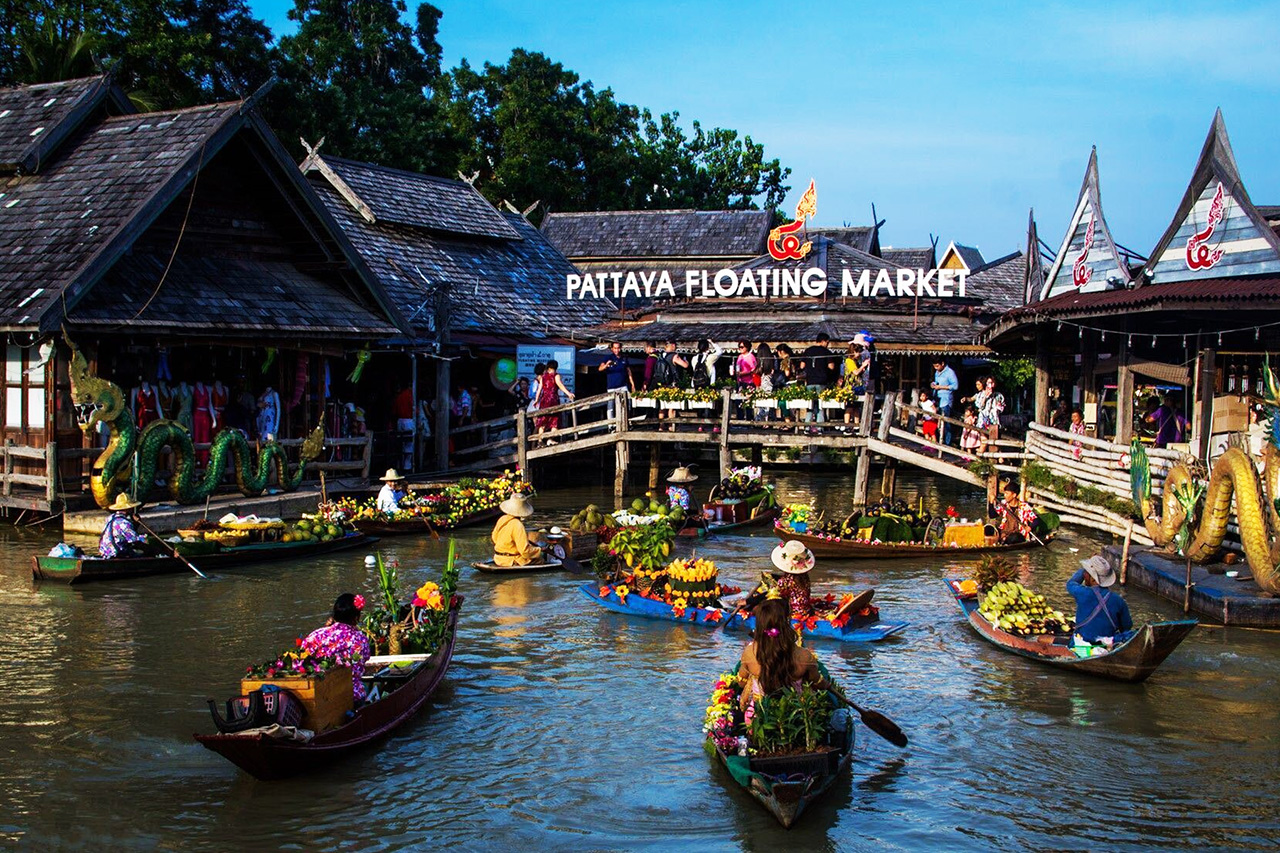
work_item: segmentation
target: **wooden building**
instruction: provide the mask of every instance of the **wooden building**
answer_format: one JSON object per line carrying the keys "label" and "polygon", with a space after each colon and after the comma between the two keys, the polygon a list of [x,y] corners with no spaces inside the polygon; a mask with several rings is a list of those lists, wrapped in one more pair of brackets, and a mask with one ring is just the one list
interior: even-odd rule
{"label": "wooden building", "polygon": [[1082,188],[1060,251],[1037,297],[1004,315],[981,335],[980,340],[1000,352],[1033,356],[1037,363],[1036,421],[1047,423],[1053,389],[1081,406],[1090,427],[1099,435],[1126,444],[1135,431],[1135,388],[1145,384],[1158,393],[1171,392],[1191,421],[1190,450],[1207,459],[1222,442],[1215,435],[1247,427],[1245,407],[1236,404],[1257,393],[1267,354],[1280,349],[1280,209],[1254,206],[1242,181],[1220,111],[1214,118],[1183,198],[1147,260],[1115,242],[1103,216],[1096,153],[1090,156]]}
{"label": "wooden building", "polygon": [[[341,376],[344,361],[373,340],[405,335],[406,319],[257,113],[253,99],[152,113],[137,113],[107,77],[0,90],[0,325],[7,334],[5,388],[5,471],[0,483],[0,505],[48,509],[76,487],[87,458],[95,454],[74,422],[68,391],[67,352],[58,339],[63,328],[91,358],[93,370],[129,391],[144,381],[223,381],[236,392],[253,396],[270,384],[281,394],[280,438],[300,435],[324,418],[330,371]],[[15,449],[57,448],[39,461]]]}

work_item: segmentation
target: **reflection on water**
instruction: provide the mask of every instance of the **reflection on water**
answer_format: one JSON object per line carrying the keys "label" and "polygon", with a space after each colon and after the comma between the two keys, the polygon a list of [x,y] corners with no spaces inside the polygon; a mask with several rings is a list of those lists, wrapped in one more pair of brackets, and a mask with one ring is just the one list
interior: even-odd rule
{"label": "reflection on water", "polygon": [[[30,553],[47,551],[54,541],[47,533],[0,531],[0,627],[5,645],[0,687],[0,845],[121,849],[408,849],[426,845],[553,850],[638,848],[739,850],[1274,848],[1279,834],[1277,735],[1280,731],[1280,635],[1241,630],[1199,629],[1145,686],[1126,686],[1043,668],[985,645],[961,621],[939,578],[969,570],[968,560],[820,563],[814,580],[820,593],[874,587],[885,617],[912,622],[901,637],[869,646],[814,645],[820,656],[865,704],[897,720],[913,741],[898,751],[861,727],[853,772],[788,833],[702,753],[700,728],[710,681],[737,658],[743,636],[609,614],[579,595],[580,575],[494,576],[463,568],[464,608],[454,666],[432,705],[386,744],[325,772],[284,783],[258,783],[189,739],[192,732],[211,730],[203,699],[231,693],[242,665],[265,657],[321,623],[338,591],[374,592],[376,582],[357,551],[309,563],[247,567],[202,580],[186,574],[80,587],[30,583]],[[1070,532],[1050,550],[1021,553],[1032,582],[1060,606],[1069,603],[1061,583],[1096,543]],[[749,586],[767,565],[773,538],[761,535],[696,543],[732,583]],[[448,544],[425,537],[383,540],[382,551],[399,559],[405,591],[437,575]],[[899,493],[975,516],[983,496],[904,475]],[[845,480],[795,475],[779,483],[784,498],[814,497],[834,515],[848,502]],[[606,503],[602,490],[540,494],[535,522],[560,522],[587,502]],[[1130,591],[1135,620],[1175,617],[1175,606]],[[460,532],[461,558],[483,557],[487,528]]]}

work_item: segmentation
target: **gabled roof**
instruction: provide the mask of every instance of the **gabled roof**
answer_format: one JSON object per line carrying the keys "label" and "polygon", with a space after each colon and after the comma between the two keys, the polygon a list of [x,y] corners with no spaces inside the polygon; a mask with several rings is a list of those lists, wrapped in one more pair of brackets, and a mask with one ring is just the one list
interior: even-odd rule
{"label": "gabled roof", "polygon": [[519,234],[485,198],[469,183],[314,153],[300,167],[304,173],[313,168],[330,169],[339,179],[335,184],[343,183],[363,201],[376,221],[420,228],[441,233],[509,240],[521,239]]}
{"label": "gabled roof", "polygon": [[1222,116],[1217,110],[1188,187],[1172,221],[1145,265],[1138,286],[1159,286],[1170,282],[1206,280],[1253,275],[1280,275],[1280,237],[1250,200],[1239,174]]}
{"label": "gabled roof", "polygon": [[900,248],[886,247],[881,250],[880,257],[896,265],[912,269],[919,269],[930,270],[936,268],[936,260],[935,249],[932,245],[928,247],[908,247]]}
{"label": "gabled roof", "polygon": [[1091,150],[1075,209],[1054,262],[1047,274],[1039,298],[1046,299],[1075,290],[1090,292],[1126,286],[1132,279],[1129,266],[1114,241],[1102,211],[1096,147]]}
{"label": "gabled roof", "polygon": [[971,272],[985,263],[983,256],[977,248],[957,243],[953,240],[944,252],[939,263],[939,268],[944,268],[952,257],[957,258],[962,265],[966,272]]}
{"label": "gabled roof", "polygon": [[772,219],[771,211],[750,210],[696,211],[692,210],[655,210],[651,211],[610,211],[549,213],[542,223],[542,233],[566,256],[573,259],[694,257],[743,258],[764,253]]}
{"label": "gabled roof", "polygon": [[[393,325],[403,327],[403,321],[281,148],[278,141],[253,110],[251,102],[238,101],[168,111],[101,118],[69,137],[37,174],[0,178],[0,329],[53,330],[64,320],[64,311],[73,317],[78,303],[131,250],[138,239],[198,177],[202,169],[243,129],[252,135],[257,156],[280,191],[289,194],[289,203],[311,220],[306,224],[329,260],[344,269],[352,269]],[[380,318],[377,328],[388,328]]]}
{"label": "gabled roof", "polygon": [[828,237],[837,242],[871,254],[878,254],[879,245],[877,229],[872,226],[847,226],[843,227],[810,227],[806,229],[809,237],[820,236]]}
{"label": "gabled roof", "polygon": [[108,74],[92,77],[4,89],[0,89],[0,172],[10,171],[35,172],[63,141],[89,118],[100,110],[118,115],[134,112],[134,108],[122,91],[113,84]]}
{"label": "gabled roof", "polygon": [[969,296],[982,299],[983,308],[995,312],[1003,312],[1023,305],[1027,265],[1023,251],[1017,251],[987,263],[968,273],[966,280],[966,288]]}
{"label": "gabled roof", "polygon": [[[361,203],[377,210],[381,184],[365,184],[355,201],[332,180],[336,170],[321,170],[320,163],[310,156],[304,163],[308,180],[392,297],[419,336],[435,336],[435,295],[441,291],[449,295],[449,329],[499,334],[525,334],[531,338],[567,336],[601,321],[614,307],[607,300],[566,301],[566,276],[577,273],[572,264],[536,229],[519,214],[503,214],[489,207],[513,236],[509,239],[439,232],[366,217],[360,212]],[[339,169],[344,177],[361,172],[364,165],[348,161]],[[334,158],[319,158],[330,163]]]}
{"label": "gabled roof", "polygon": [[[1034,209],[1030,209],[1028,218],[1027,241],[1024,254],[1029,260],[1024,267],[1023,305],[1038,299],[1045,280],[1044,256],[1034,215]],[[1054,262],[1051,257],[1050,266]]]}

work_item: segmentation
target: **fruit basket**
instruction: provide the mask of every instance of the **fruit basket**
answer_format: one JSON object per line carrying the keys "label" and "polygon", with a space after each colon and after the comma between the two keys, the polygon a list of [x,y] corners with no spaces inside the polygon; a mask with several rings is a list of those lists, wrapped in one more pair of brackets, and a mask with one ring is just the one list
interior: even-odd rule
{"label": "fruit basket", "polygon": [[234,547],[245,544],[249,540],[250,536],[249,532],[244,530],[220,530],[205,533],[204,537],[206,541],[213,541],[225,547]]}
{"label": "fruit basket", "polygon": [[221,524],[224,530],[241,531],[262,531],[272,529],[284,529],[286,525],[283,521],[239,521]]}
{"label": "fruit basket", "polygon": [[191,528],[181,529],[181,528],[176,531],[182,539],[189,541],[202,541],[207,531],[198,529]]}

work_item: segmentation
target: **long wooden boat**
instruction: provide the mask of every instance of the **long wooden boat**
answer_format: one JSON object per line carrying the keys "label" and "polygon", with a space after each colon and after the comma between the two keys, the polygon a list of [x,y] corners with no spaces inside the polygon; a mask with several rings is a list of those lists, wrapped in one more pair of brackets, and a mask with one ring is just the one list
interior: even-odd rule
{"label": "long wooden boat", "polygon": [[735,782],[744,788],[786,828],[790,829],[806,808],[822,796],[850,766],[855,740],[852,718],[844,709],[834,711],[827,738],[829,746],[822,751],[775,758],[751,758],[728,755],[709,738],[705,742],[705,749],[723,764]]}
{"label": "long wooden boat", "polygon": [[355,528],[364,533],[381,536],[429,535],[433,529],[437,531],[471,526],[494,520],[502,515],[501,509],[496,507],[465,516],[455,524],[445,525],[430,523],[423,517],[415,517],[399,520],[375,519],[365,519],[352,522]]}
{"label": "long wooden boat", "polygon": [[447,630],[439,650],[428,659],[417,664],[411,676],[385,682],[376,673],[370,679],[379,683],[384,693],[382,699],[359,707],[348,723],[318,734],[307,743],[273,738],[261,733],[194,735],[195,739],[207,748],[223,756],[246,772],[261,780],[274,780],[314,771],[386,737],[417,714],[442,681],[451,661],[455,643],[457,619],[462,600],[459,596],[449,615]]}
{"label": "long wooden boat", "polygon": [[[745,499],[734,501],[719,501],[710,499],[703,506],[703,516],[688,519],[677,535],[687,537],[700,537],[714,533],[726,533],[741,529],[765,526],[773,523],[780,515],[781,509],[775,502],[768,506],[761,506],[762,502],[772,497],[772,490],[768,489],[756,493]],[[708,513],[713,518],[707,519]]]}
{"label": "long wooden boat", "polygon": [[[923,557],[943,555],[954,557],[1019,550],[1040,547],[1033,539],[1021,543],[973,546],[930,545],[922,543],[877,543],[843,539],[833,539],[808,533],[799,533],[786,526],[775,526],[774,533],[783,541],[799,541],[806,545],[816,557],[847,559],[864,559],[868,558],[885,559]],[[1047,545],[1054,537],[1052,533],[1040,539]]]}
{"label": "long wooden boat", "polygon": [[[587,582],[580,587],[581,592],[588,598],[607,610],[631,616],[658,620],[673,621],[708,628],[723,625],[725,630],[744,632],[753,630],[755,625],[754,617],[743,618],[731,611],[688,606],[682,615],[677,615],[672,605],[632,593],[622,601],[613,587],[603,587],[597,582]],[[817,621],[813,628],[804,627],[802,636],[846,642],[874,642],[883,640],[906,629],[908,622],[880,622],[878,616],[871,619],[855,617],[843,626],[837,627],[824,620]],[[604,588],[610,589],[606,594],[600,595]]]}
{"label": "long wooden boat", "polygon": [[[94,581],[117,580],[152,575],[190,572],[190,568],[176,557],[169,555],[149,557],[103,559],[96,557],[65,557],[33,556],[33,577],[38,580],[53,580],[76,584]],[[371,544],[379,540],[360,531],[326,542],[280,542],[258,543],[225,549],[213,553],[188,556],[190,562],[202,571],[211,571],[279,560],[308,558]]]}
{"label": "long wooden boat", "polygon": [[1055,635],[1019,636],[1003,631],[978,612],[979,603],[976,595],[965,596],[957,591],[958,581],[947,579],[948,589],[975,632],[998,647],[1021,656],[1064,669],[1136,684],[1147,679],[1199,623],[1194,619],[1149,623],[1134,631],[1129,639],[1117,645],[1109,653],[1083,658],[1077,657],[1069,645],[1070,638]]}
{"label": "long wooden boat", "polygon": [[473,568],[485,573],[506,574],[531,573],[549,571],[557,571],[565,567],[564,563],[559,559],[551,558],[543,562],[519,566],[500,566],[490,561],[476,562],[471,563]]}

